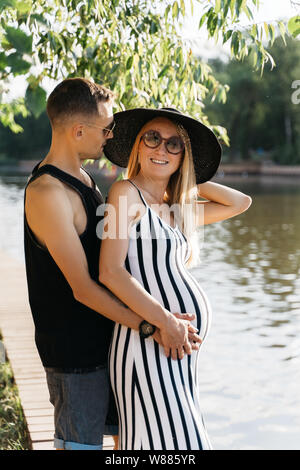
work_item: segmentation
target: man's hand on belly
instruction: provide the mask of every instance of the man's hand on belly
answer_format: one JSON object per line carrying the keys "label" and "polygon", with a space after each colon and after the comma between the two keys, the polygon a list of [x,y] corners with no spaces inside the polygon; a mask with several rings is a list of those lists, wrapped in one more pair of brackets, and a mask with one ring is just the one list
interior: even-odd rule
{"label": "man's hand on belly", "polygon": [[[200,344],[201,346],[202,341],[200,337],[197,333],[198,330],[192,325],[190,323],[189,328],[188,336],[191,347],[194,350],[199,350]],[[193,321],[191,320],[195,319],[195,314],[183,313],[185,314],[177,313],[172,314],[177,318],[184,320]],[[160,334],[159,330],[158,328],[152,336],[155,341],[163,347],[163,343]]]}

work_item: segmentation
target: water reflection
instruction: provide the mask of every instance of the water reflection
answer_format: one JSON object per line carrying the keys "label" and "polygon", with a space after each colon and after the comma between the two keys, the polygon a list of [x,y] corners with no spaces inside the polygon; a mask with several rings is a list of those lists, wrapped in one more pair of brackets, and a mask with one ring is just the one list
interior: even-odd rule
{"label": "water reflection", "polygon": [[[223,183],[250,194],[253,199],[252,207],[244,214],[232,219],[205,227],[204,240],[201,255],[201,264],[192,271],[210,298],[214,317],[210,334],[203,348],[201,359],[201,401],[207,429],[215,449],[300,449],[300,271],[300,213],[300,183],[291,179],[287,184],[281,181],[260,179],[253,182],[249,180]],[[23,256],[22,243],[23,181],[10,181],[0,182],[0,249],[8,251],[20,260]],[[105,195],[109,186],[98,180]]]}
{"label": "water reflection", "polygon": [[[300,425],[299,395],[300,381],[299,365],[300,351],[300,290],[299,267],[300,258],[299,231],[300,220],[299,216],[300,198],[299,186],[259,187],[245,182],[240,189],[253,197],[252,206],[245,214],[205,228],[205,239],[201,265],[195,270],[195,274],[211,299],[215,318],[203,359],[203,408],[216,449],[245,449],[249,448],[266,449],[299,449]],[[237,184],[231,184],[238,189]]]}

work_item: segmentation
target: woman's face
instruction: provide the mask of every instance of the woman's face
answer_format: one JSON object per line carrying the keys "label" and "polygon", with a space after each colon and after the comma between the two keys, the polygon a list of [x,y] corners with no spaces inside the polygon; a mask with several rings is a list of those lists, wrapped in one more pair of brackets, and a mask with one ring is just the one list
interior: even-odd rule
{"label": "woman's face", "polygon": [[[181,164],[184,150],[182,150],[177,154],[169,153],[166,147],[166,140],[162,140],[159,146],[155,148],[151,148],[146,145],[142,138],[139,145],[139,161],[142,172],[144,176],[159,179],[169,179],[172,174],[178,169]],[[159,117],[154,119],[146,124],[143,132],[143,136],[146,132],[153,131],[157,131],[163,139],[169,139],[172,137],[179,137],[177,130],[176,125],[168,119]]]}

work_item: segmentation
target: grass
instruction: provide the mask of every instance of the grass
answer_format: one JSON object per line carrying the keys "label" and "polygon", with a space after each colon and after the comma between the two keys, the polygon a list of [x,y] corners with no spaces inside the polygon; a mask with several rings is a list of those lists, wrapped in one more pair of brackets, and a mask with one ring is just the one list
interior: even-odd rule
{"label": "grass", "polygon": [[12,370],[8,361],[0,363],[0,450],[30,450],[30,440],[17,388],[14,381]]}

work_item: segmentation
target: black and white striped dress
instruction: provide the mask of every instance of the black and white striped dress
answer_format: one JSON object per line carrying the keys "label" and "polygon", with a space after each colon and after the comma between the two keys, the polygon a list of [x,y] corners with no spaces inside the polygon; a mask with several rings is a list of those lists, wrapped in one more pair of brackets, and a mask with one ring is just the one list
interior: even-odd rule
{"label": "black and white striped dress", "polygon": [[[193,351],[191,356],[185,355],[183,359],[175,361],[165,356],[164,349],[151,338],[141,339],[138,332],[116,323],[114,330],[110,352],[110,376],[119,416],[119,450],[207,450],[211,448],[200,411],[199,392],[199,351]],[[189,254],[189,248],[185,237],[178,227],[173,228],[164,222],[146,202],[139,188],[135,185],[146,208],[146,212],[138,222],[131,227],[129,246],[125,266],[134,278],[138,280],[147,291],[171,312],[196,313],[196,320],[192,323],[198,328],[201,339],[206,337],[210,325],[211,313],[209,301],[197,282],[184,266]]]}

